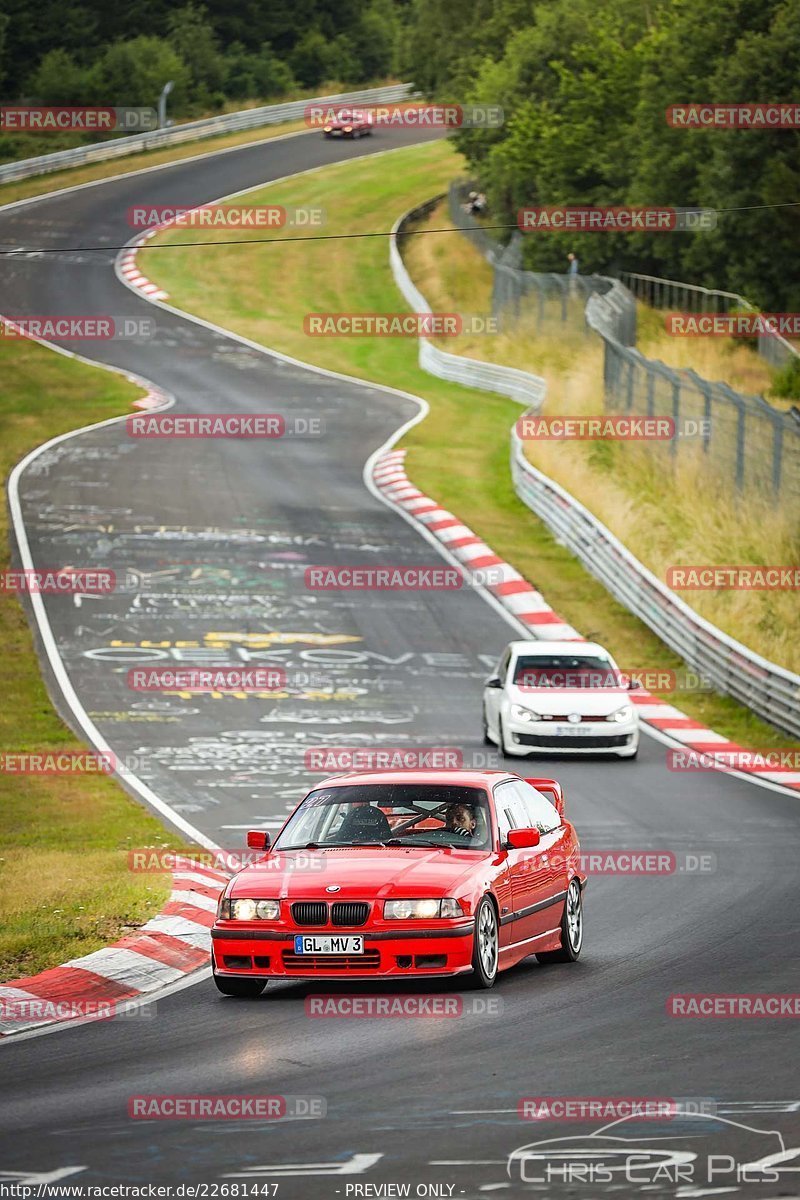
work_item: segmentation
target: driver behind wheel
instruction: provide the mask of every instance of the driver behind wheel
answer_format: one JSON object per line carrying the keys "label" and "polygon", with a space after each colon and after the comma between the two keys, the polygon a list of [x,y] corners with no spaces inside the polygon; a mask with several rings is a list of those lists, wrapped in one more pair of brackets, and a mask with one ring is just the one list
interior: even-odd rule
{"label": "driver behind wheel", "polygon": [[477,821],[473,807],[464,803],[457,802],[449,805],[445,811],[445,828],[465,838],[474,838],[476,829]]}

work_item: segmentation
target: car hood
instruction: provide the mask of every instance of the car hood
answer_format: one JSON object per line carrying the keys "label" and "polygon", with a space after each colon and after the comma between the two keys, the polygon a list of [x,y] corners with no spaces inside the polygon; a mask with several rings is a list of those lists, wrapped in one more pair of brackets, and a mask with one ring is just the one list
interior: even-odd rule
{"label": "car hood", "polygon": [[574,713],[584,716],[608,716],[626,704],[631,703],[629,692],[624,688],[615,688],[525,689],[512,685],[507,690],[509,700],[541,714],[564,716]]}
{"label": "car hood", "polygon": [[[315,851],[275,853],[241,871],[234,879],[230,893],[234,897],[341,900],[396,896],[409,897],[446,896],[454,894],[469,876],[491,857],[490,851],[478,853],[452,850],[387,848],[345,848]],[[330,886],[338,886],[338,892],[325,891]]]}

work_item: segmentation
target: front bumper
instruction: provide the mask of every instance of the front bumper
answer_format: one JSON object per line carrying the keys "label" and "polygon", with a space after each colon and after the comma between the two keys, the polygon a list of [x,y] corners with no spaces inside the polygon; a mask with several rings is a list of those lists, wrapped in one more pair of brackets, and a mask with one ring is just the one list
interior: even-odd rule
{"label": "front bumper", "polygon": [[[586,721],[568,727],[570,732],[554,734],[552,721],[522,722],[509,719],[506,725],[507,754],[515,755],[567,753],[572,754],[617,754],[636,751],[639,739],[639,721],[626,722]],[[567,728],[559,723],[560,728]]]}
{"label": "front bumper", "polygon": [[336,929],[337,934],[357,933],[364,936],[364,953],[357,955],[299,955],[294,952],[294,936],[316,932],[308,927],[281,931],[230,927],[226,924],[212,928],[212,964],[217,974],[233,977],[250,977],[290,979],[326,978],[351,979],[372,979],[433,976],[458,974],[471,969],[474,920],[454,922],[451,926],[396,930]]}

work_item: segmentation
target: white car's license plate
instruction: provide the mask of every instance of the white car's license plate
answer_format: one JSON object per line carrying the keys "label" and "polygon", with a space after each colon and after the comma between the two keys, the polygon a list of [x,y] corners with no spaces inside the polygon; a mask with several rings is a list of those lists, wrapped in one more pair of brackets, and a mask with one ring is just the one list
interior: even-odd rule
{"label": "white car's license plate", "polygon": [[550,732],[556,736],[588,736],[595,732],[593,728],[575,724],[576,725],[558,726],[551,727]]}
{"label": "white car's license plate", "polygon": [[360,954],[364,953],[364,935],[336,935],[326,936],[304,935],[296,935],[294,940],[295,954],[323,955]]}

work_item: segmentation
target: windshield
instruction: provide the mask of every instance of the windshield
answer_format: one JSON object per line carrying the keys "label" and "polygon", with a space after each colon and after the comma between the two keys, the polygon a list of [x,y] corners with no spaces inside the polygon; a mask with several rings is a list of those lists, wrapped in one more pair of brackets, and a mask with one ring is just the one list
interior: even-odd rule
{"label": "windshield", "polygon": [[585,655],[521,656],[516,663],[513,683],[524,689],[550,688],[555,689],[606,688],[620,688],[624,686],[623,676],[605,658]]}
{"label": "windshield", "polygon": [[451,847],[468,850],[490,849],[490,820],[486,793],[478,788],[444,785],[408,784],[402,783],[343,786],[313,791],[302,803],[276,841],[275,848],[281,850],[315,847],[353,845],[398,845],[412,847]]}

